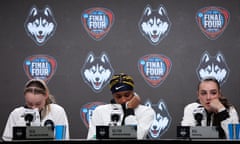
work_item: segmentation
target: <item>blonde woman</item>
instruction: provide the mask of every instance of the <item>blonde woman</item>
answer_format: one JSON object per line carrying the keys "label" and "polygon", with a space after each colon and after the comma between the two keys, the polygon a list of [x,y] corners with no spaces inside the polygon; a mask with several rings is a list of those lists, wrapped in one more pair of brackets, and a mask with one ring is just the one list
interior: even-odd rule
{"label": "blonde woman", "polygon": [[26,121],[24,118],[24,114],[26,113],[26,109],[33,109],[38,111],[39,113],[39,126],[43,126],[46,125],[46,121],[52,123],[52,126],[57,125],[65,125],[66,127],[65,139],[69,139],[69,128],[68,119],[65,111],[64,108],[59,105],[55,103],[55,99],[54,98],[50,93],[49,89],[44,81],[40,79],[30,79],[25,85],[24,91],[25,105],[14,109],[10,114],[8,118],[2,138],[4,141],[8,141],[12,140],[13,136],[13,127],[16,126],[26,126]]}

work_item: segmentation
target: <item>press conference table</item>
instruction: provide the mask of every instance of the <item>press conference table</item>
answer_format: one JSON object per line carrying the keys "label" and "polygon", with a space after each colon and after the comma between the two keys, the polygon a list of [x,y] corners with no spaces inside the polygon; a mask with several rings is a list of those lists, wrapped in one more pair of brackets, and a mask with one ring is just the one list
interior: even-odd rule
{"label": "press conference table", "polygon": [[16,141],[6,142],[1,141],[1,143],[7,143],[12,144],[16,143],[33,144],[51,144],[55,143],[64,144],[97,144],[101,143],[106,144],[110,143],[119,144],[129,144],[127,143],[134,144],[166,144],[170,143],[179,144],[218,144],[238,144],[236,143],[240,144],[240,140],[235,140],[217,139],[168,139],[150,140],[143,140],[125,139],[109,139],[95,140],[77,139],[71,139],[69,140],[57,140],[59,141],[53,140],[20,140]]}

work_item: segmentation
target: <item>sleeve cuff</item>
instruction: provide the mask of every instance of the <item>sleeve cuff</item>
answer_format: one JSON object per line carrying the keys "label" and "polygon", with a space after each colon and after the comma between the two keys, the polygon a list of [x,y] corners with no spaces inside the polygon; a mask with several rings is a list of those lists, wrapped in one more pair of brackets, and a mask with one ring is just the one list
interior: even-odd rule
{"label": "sleeve cuff", "polygon": [[129,108],[127,109],[126,110],[126,116],[131,115],[136,115],[134,113],[134,109]]}
{"label": "sleeve cuff", "polygon": [[217,114],[218,119],[221,121],[225,120],[225,119],[229,118],[229,114],[226,108],[225,110],[223,110],[218,113]]}
{"label": "sleeve cuff", "polygon": [[220,109],[219,108],[218,113],[219,113],[227,109],[224,107]]}

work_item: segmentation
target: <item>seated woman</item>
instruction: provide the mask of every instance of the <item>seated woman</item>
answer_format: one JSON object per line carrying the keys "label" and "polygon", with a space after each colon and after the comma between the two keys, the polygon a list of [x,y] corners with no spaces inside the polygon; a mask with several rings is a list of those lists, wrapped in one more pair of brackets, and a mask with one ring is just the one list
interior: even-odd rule
{"label": "seated woman", "polygon": [[8,141],[12,140],[13,136],[13,127],[16,126],[26,126],[26,122],[24,118],[24,115],[26,111],[26,109],[34,109],[38,111],[39,111],[40,120],[39,121],[39,126],[43,126],[47,124],[47,122],[51,122],[52,126],[57,125],[65,125],[66,129],[65,138],[69,140],[69,126],[67,116],[65,111],[64,108],[59,105],[55,103],[55,98],[51,95],[49,90],[46,84],[43,80],[37,79],[32,79],[27,82],[25,86],[24,93],[25,102],[26,102],[25,106],[22,106],[14,109],[10,114],[7,121],[4,132],[2,137],[4,141]]}
{"label": "seated woman", "polygon": [[132,124],[137,125],[137,139],[146,139],[150,126],[151,126],[154,119],[155,111],[150,107],[140,104],[140,97],[135,94],[134,89],[134,83],[132,77],[126,74],[122,73],[113,76],[109,84],[113,99],[114,99],[114,103],[109,104],[103,105],[98,106],[93,112],[89,124],[89,128],[88,132],[87,139],[96,139],[96,126],[99,125],[104,125],[106,126],[111,125],[112,120],[111,119],[111,115],[114,109],[118,109],[120,111],[121,115],[117,123],[116,124],[117,126],[122,125],[128,125]]}
{"label": "seated woman", "polygon": [[[235,123],[239,123],[239,119],[238,114],[236,110],[233,105],[229,103],[227,99],[221,94],[220,84],[219,83],[216,79],[212,77],[210,77],[203,79],[198,85],[197,95],[198,97],[198,101],[187,105],[184,109],[184,114],[181,123],[182,126],[217,126],[219,133],[219,138],[228,138],[228,124]],[[197,110],[202,109],[202,117],[199,122],[199,120],[195,119],[194,114],[195,116],[195,111],[199,111]]]}

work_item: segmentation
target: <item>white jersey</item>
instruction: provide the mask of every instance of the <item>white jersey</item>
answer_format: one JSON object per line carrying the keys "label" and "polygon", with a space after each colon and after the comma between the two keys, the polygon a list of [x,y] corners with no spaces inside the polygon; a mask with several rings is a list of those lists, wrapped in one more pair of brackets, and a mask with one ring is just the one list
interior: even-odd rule
{"label": "white jersey", "polygon": [[[197,124],[197,122],[194,117],[194,111],[199,108],[200,104],[196,102],[189,104],[185,106],[184,111],[183,120],[182,118],[181,125],[184,126],[196,126]],[[228,139],[228,124],[233,123],[239,123],[239,120],[238,115],[236,109],[232,106],[227,110],[229,114],[229,117],[224,120],[221,121],[221,126],[225,133],[225,135]],[[203,117],[201,121],[201,126],[207,126],[207,114],[205,110],[204,110],[202,114],[203,114]],[[213,119],[211,119],[210,123],[210,127],[213,123]]]}
{"label": "white jersey", "polygon": [[[66,133],[65,138],[68,139],[69,139],[69,126],[67,116],[65,110],[60,106],[56,104],[50,104],[50,112],[40,121],[39,119],[39,123],[34,123],[35,126],[44,126],[44,124],[46,120],[50,120],[53,121],[54,125],[65,125],[66,127]],[[13,127],[16,126],[26,126],[26,122],[24,119],[24,114],[26,110],[27,109],[22,106],[22,107],[15,108],[10,114],[8,118],[2,138],[4,139],[2,140],[8,141],[12,140],[13,136]]]}
{"label": "white jersey", "polygon": [[[92,116],[89,123],[89,127],[87,139],[96,139],[96,126],[99,125],[105,125],[107,126],[111,124],[111,115],[113,111],[113,109],[117,106],[122,114],[123,112],[122,108],[120,104],[107,104],[105,105],[101,105],[99,106],[93,111]],[[147,135],[150,127],[151,126],[154,119],[155,111],[150,107],[145,106],[143,105],[139,105],[138,107],[134,109],[135,117],[137,121],[137,139],[142,139],[146,138]],[[123,115],[121,115],[120,120],[120,125],[123,118]]]}

